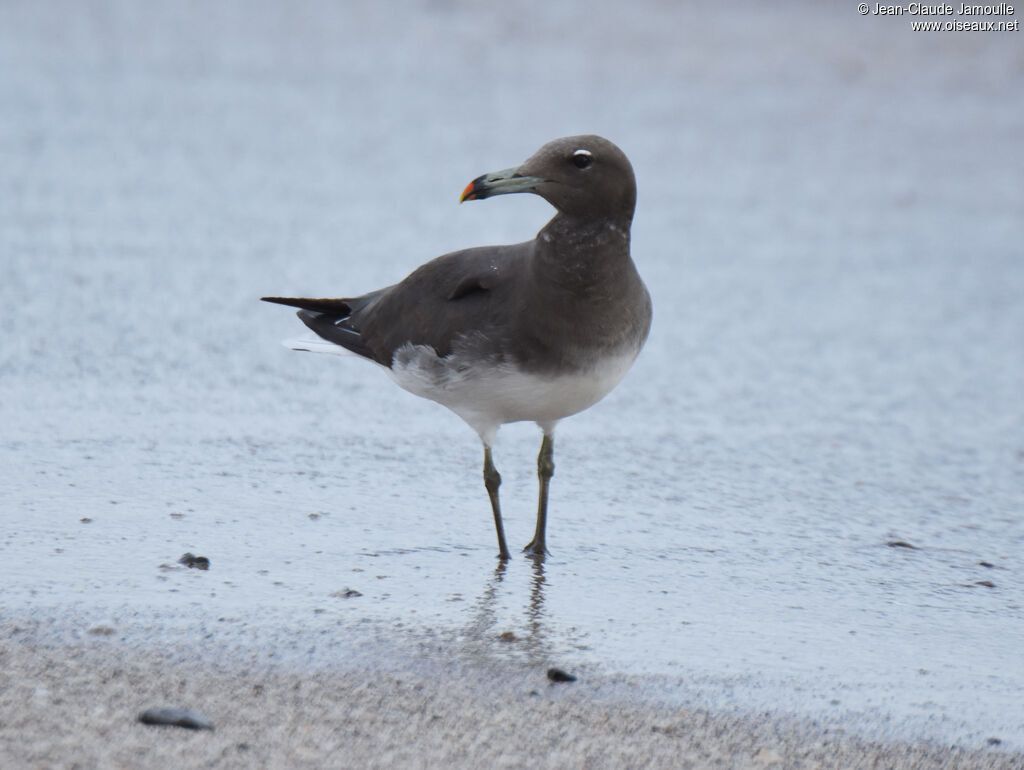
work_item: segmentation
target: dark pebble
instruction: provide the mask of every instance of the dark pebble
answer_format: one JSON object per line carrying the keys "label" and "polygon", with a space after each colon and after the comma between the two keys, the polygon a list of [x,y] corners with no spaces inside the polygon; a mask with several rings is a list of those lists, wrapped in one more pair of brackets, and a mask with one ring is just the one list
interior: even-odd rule
{"label": "dark pebble", "polygon": [[190,568],[194,568],[202,570],[208,570],[210,566],[210,560],[204,556],[197,556],[189,552],[187,552],[179,558],[178,562]]}
{"label": "dark pebble", "polygon": [[212,722],[200,713],[188,709],[171,707],[149,709],[139,714],[138,721],[145,724],[154,725],[166,725],[198,730],[214,730]]}
{"label": "dark pebble", "polygon": [[894,547],[905,548],[915,550],[919,548],[905,541],[898,540],[896,541],[890,541],[886,544],[890,547]]}
{"label": "dark pebble", "polygon": [[547,676],[550,681],[558,683],[573,682],[577,681],[577,678],[573,675],[566,672],[558,668],[550,668],[547,672]]}
{"label": "dark pebble", "polygon": [[995,566],[994,564],[986,561],[980,561],[977,565],[987,568],[994,568]]}
{"label": "dark pebble", "polygon": [[349,588],[345,588],[341,590],[333,592],[330,596],[338,598],[352,598],[361,597],[362,593],[357,590]]}
{"label": "dark pebble", "polygon": [[997,586],[991,581],[984,580],[980,581],[976,581],[976,585],[985,587],[994,588]]}

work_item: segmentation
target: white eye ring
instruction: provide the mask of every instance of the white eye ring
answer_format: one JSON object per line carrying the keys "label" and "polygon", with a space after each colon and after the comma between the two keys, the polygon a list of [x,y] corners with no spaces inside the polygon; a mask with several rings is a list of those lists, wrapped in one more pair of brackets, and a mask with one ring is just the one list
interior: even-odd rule
{"label": "white eye ring", "polygon": [[593,161],[593,154],[588,150],[580,148],[576,150],[572,153],[571,160],[576,167],[582,169],[587,168]]}

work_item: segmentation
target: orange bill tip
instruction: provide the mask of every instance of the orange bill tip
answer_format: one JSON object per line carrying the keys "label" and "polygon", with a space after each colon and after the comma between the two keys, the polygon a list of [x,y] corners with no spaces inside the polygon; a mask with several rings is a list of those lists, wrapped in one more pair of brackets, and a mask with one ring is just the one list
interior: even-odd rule
{"label": "orange bill tip", "polygon": [[475,185],[475,182],[470,182],[463,191],[460,198],[460,203],[465,201],[474,199],[475,195],[474,189]]}

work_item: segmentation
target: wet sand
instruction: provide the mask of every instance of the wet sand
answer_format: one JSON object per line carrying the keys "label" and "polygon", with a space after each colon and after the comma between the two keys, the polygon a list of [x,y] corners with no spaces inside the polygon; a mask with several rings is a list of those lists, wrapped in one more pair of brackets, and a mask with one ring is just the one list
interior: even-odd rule
{"label": "wet sand", "polygon": [[[992,748],[969,751],[923,744],[876,743],[800,721],[763,716],[714,715],[703,711],[610,702],[589,697],[586,683],[551,684],[543,671],[483,671],[474,667],[441,679],[410,672],[311,670],[253,660],[210,662],[187,652],[132,648],[98,632],[90,641],[56,645],[41,643],[30,631],[13,630],[0,641],[0,766],[27,768],[163,768],[174,767],[237,768],[411,767],[692,768],[728,767],[842,768],[1020,768],[1024,756]],[[140,724],[137,716],[147,708],[173,706],[196,710],[214,722],[214,731]]]}

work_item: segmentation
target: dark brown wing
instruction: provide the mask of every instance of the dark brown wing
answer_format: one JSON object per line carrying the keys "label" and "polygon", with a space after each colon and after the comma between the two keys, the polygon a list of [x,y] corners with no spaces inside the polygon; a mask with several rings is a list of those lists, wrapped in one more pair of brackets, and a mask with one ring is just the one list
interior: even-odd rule
{"label": "dark brown wing", "polygon": [[395,350],[408,343],[431,346],[440,356],[448,356],[456,337],[470,332],[487,334],[488,329],[503,325],[506,316],[516,312],[519,303],[509,300],[521,287],[512,276],[524,276],[524,271],[514,269],[513,264],[527,258],[533,242],[506,246],[481,247],[446,254],[423,265],[398,284],[356,298],[336,299],[317,299],[266,297],[266,301],[300,308],[299,318],[320,337],[390,367]]}

